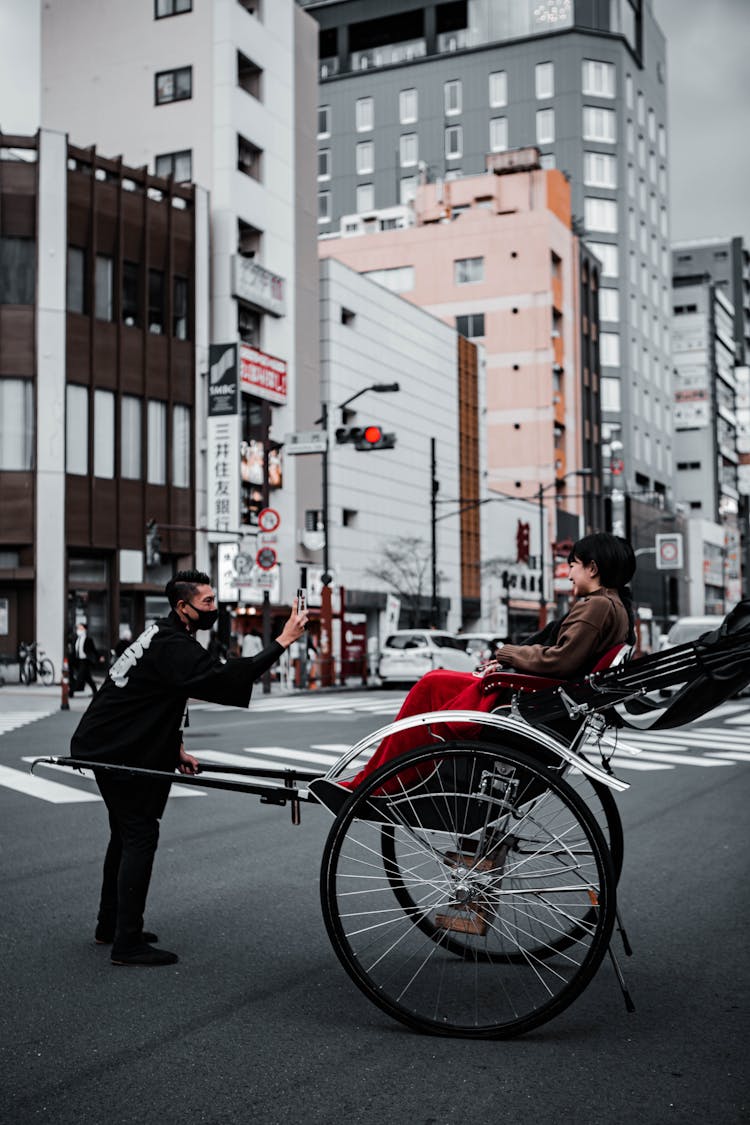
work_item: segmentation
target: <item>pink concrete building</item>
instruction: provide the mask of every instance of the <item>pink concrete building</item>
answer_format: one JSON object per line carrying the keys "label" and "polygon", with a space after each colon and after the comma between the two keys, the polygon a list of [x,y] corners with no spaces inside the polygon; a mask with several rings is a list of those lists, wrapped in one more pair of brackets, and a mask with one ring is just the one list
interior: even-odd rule
{"label": "pink concrete building", "polygon": [[[585,514],[585,524],[602,526],[600,507],[601,487],[598,378],[598,261],[584,253],[572,228],[569,183],[559,170],[540,170],[531,149],[524,170],[512,169],[524,153],[501,154],[507,167],[479,175],[420,186],[413,205],[386,213],[344,217],[340,234],[319,240],[320,256],[332,256],[390,288],[484,344],[486,355],[486,455],[489,489],[519,497],[543,498],[547,512],[546,544],[571,537],[578,525],[559,513]],[[588,471],[586,477],[569,479],[582,468]]]}

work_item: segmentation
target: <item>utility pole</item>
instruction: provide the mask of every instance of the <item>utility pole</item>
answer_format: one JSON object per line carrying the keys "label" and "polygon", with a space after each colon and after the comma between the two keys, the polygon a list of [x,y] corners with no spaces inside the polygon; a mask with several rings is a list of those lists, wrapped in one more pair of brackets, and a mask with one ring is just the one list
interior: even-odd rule
{"label": "utility pole", "polygon": [[437,500],[439,489],[439,483],[437,479],[436,458],[436,440],[433,436],[430,440],[431,476],[431,605],[432,625],[437,628],[439,611],[438,606],[437,573]]}

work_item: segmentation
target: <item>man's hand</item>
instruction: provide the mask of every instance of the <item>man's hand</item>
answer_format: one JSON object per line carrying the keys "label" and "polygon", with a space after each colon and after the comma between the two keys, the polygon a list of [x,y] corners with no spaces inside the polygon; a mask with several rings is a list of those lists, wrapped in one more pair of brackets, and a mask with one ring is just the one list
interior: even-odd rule
{"label": "man's hand", "polygon": [[194,775],[201,771],[198,759],[187,753],[183,743],[180,748],[180,758],[178,768],[178,772],[187,775]]}
{"label": "man's hand", "polygon": [[303,634],[308,620],[308,613],[306,609],[301,613],[298,612],[297,600],[296,597],[293,602],[293,607],[292,612],[281,633],[276,639],[278,643],[287,648],[295,641],[299,639]]}

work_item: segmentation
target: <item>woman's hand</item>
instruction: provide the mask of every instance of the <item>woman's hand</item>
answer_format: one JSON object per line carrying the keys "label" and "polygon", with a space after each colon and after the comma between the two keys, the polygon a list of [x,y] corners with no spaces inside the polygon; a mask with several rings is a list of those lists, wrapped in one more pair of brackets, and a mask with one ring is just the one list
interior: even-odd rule
{"label": "woman's hand", "polygon": [[200,765],[198,760],[187,752],[183,743],[180,748],[180,758],[178,766],[178,772],[187,775],[194,775],[200,772]]}
{"label": "woman's hand", "polygon": [[304,634],[308,619],[308,613],[306,609],[300,613],[298,610],[297,598],[294,598],[292,612],[281,633],[276,639],[278,643],[287,648]]}

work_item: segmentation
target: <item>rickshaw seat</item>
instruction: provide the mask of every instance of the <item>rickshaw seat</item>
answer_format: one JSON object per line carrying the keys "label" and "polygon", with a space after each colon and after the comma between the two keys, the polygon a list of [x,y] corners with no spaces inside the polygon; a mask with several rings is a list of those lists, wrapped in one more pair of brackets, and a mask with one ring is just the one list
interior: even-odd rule
{"label": "rickshaw seat", "polygon": [[[578,682],[529,673],[522,673],[511,670],[491,674],[485,678],[482,689],[484,694],[492,694],[499,691],[508,690],[515,692],[532,693],[542,690],[563,686],[568,683]],[[624,643],[613,646],[598,660],[590,674],[597,674],[623,662],[630,654],[632,647]]]}

